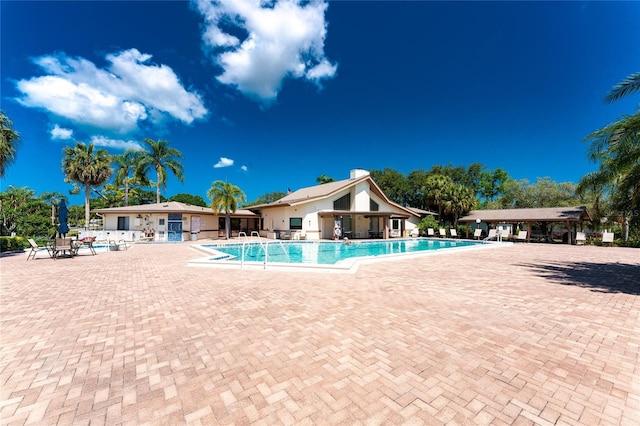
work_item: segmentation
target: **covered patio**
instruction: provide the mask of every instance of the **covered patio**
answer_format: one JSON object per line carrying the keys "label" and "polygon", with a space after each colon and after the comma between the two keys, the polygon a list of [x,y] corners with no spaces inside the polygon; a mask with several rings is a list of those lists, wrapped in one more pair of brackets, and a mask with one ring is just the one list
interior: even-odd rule
{"label": "covered patio", "polygon": [[[546,225],[560,223],[565,225],[567,230],[567,243],[572,245],[575,241],[575,233],[579,230],[584,231],[584,222],[592,220],[586,207],[582,206],[571,207],[533,208],[511,209],[481,210],[475,210],[460,219],[459,222],[466,225],[466,237],[469,238],[470,225],[474,225],[472,229],[476,229],[485,223],[485,227],[496,227],[501,224],[525,225],[523,229],[527,231],[527,241],[529,242],[532,238],[532,225],[537,223],[541,224],[544,230],[548,230]],[[552,236],[543,234],[538,237],[546,237],[548,242]]]}
{"label": "covered patio", "polygon": [[323,225],[323,238],[329,238],[335,223],[340,222],[341,236],[353,239],[380,238],[385,239],[392,237],[400,237],[404,235],[406,227],[404,221],[411,216],[401,214],[396,212],[382,211],[348,211],[333,210],[329,211],[323,211],[318,213],[320,221]]}

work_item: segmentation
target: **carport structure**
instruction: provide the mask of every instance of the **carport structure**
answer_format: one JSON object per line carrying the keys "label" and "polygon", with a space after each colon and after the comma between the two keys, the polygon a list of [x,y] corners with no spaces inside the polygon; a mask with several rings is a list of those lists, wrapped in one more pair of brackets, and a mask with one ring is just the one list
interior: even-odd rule
{"label": "carport structure", "polygon": [[469,238],[469,224],[475,223],[477,228],[483,222],[487,224],[495,226],[502,223],[511,224],[524,224],[527,231],[527,242],[531,239],[532,230],[531,229],[533,223],[540,223],[544,224],[553,223],[563,223],[570,232],[568,232],[568,244],[573,244],[572,232],[576,233],[578,225],[582,232],[585,221],[591,221],[592,219],[586,207],[582,206],[572,207],[533,208],[482,210],[473,210],[458,221],[467,225],[466,237]]}

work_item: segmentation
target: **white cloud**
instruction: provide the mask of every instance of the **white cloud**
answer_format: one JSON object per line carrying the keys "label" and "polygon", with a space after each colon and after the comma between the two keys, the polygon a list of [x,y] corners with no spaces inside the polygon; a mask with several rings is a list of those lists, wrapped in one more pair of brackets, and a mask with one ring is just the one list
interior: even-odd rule
{"label": "white cloud", "polygon": [[220,159],[218,163],[213,166],[215,168],[222,168],[231,166],[234,164],[234,160],[223,157],[220,157]]}
{"label": "white cloud", "polygon": [[248,171],[248,167],[245,165],[244,165],[240,167],[241,170],[245,172]]}
{"label": "white cloud", "polygon": [[[204,19],[206,27],[202,36],[204,44],[211,50],[223,71],[217,78],[221,83],[233,86],[246,95],[268,102],[275,100],[285,78],[303,78],[318,84],[321,79],[331,78],[336,74],[337,66],[331,64],[324,54],[324,43],[327,26],[324,17],[328,4],[322,0],[301,1],[291,0],[283,0],[268,2],[253,0],[193,0]],[[224,32],[221,25],[234,31],[246,32],[248,36],[241,42],[233,35]]]}
{"label": "white cloud", "polygon": [[108,138],[103,136],[93,136],[90,143],[96,146],[99,146],[109,148],[126,150],[128,149],[140,150],[144,148],[136,141],[131,140],[127,141],[115,139]]}
{"label": "white cloud", "polygon": [[77,125],[87,126],[96,129],[123,134],[135,131],[142,122],[157,124],[169,116],[188,124],[208,114],[198,94],[187,91],[171,68],[165,65],[150,64],[151,55],[140,53],[136,48],[105,56],[110,65],[104,69],[100,69],[86,59],[69,57],[63,53],[38,57],[33,61],[42,68],[47,75],[17,81],[17,88],[24,95],[17,100],[24,106],[44,109]]}
{"label": "white cloud", "polygon": [[56,124],[52,130],[51,128],[50,135],[51,133],[51,138],[55,140],[68,140],[72,139],[73,135],[73,130],[59,127],[60,126]]}

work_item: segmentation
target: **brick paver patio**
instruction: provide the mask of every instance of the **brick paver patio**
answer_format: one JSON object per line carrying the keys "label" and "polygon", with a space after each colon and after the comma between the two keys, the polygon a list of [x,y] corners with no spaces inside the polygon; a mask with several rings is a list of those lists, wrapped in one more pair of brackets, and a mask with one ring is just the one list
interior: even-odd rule
{"label": "brick paver patio", "polygon": [[4,425],[41,424],[263,424],[363,424],[501,424],[640,425],[640,249],[531,244],[362,265],[355,274],[300,273],[187,267],[187,260],[202,256],[187,244],[136,245],[129,250],[53,261],[45,253],[26,263],[27,253],[0,258],[1,289],[0,422]]}

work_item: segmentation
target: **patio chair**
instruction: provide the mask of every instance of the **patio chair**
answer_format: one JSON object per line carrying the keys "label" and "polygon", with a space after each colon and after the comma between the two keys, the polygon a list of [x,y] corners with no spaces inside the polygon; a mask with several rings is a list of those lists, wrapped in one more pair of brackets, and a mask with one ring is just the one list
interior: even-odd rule
{"label": "patio chair", "polygon": [[52,257],[52,252],[51,247],[47,246],[42,247],[37,244],[32,238],[29,238],[28,241],[30,245],[31,250],[28,254],[27,261],[31,258],[31,259],[35,259],[36,255],[38,252],[46,250],[49,256]]}
{"label": "patio chair", "polygon": [[435,237],[435,233],[433,228],[428,228],[427,231],[427,236],[430,237]]}
{"label": "patio chair", "polygon": [[68,252],[69,256],[72,257],[75,255],[75,248],[71,238],[56,238],[55,243],[53,247],[53,256],[54,260],[58,258]]}
{"label": "patio chair", "polygon": [[413,228],[410,233],[410,236],[413,237],[417,237],[419,236],[419,232],[420,232],[418,228]]}
{"label": "patio chair", "polygon": [[476,228],[474,231],[474,238],[479,239],[481,238],[482,234],[482,229],[480,228]]}
{"label": "patio chair", "polygon": [[490,229],[488,235],[485,239],[485,241],[495,239],[497,240],[498,238],[498,234],[496,229]]}
{"label": "patio chair", "polygon": [[443,228],[439,228],[439,235],[441,238],[445,238],[447,237],[446,232],[447,231]]}
{"label": "patio chair", "polygon": [[450,234],[451,238],[458,238],[457,231],[455,228],[451,228],[450,230]]}
{"label": "patio chair", "polygon": [[517,236],[516,238],[516,242],[519,241],[526,242],[527,240],[527,231],[519,231]]}
{"label": "patio chair", "polygon": [[614,233],[612,232],[603,232],[602,235],[602,243],[605,244],[612,244],[614,240]]}
{"label": "patio chair", "polygon": [[585,232],[576,232],[576,245],[582,245],[586,244],[586,236]]}

